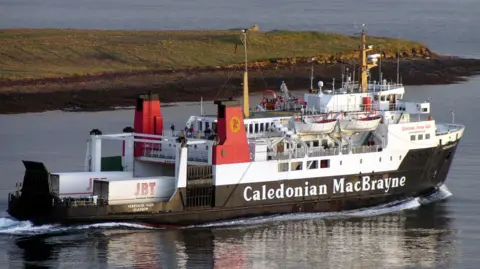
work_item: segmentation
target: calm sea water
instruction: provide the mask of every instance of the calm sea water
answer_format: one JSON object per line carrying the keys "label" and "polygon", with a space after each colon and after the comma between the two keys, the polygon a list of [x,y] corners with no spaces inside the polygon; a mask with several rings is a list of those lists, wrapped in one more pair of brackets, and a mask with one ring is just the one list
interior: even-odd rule
{"label": "calm sea water", "polygon": [[[476,118],[480,113],[480,76],[459,85],[407,87],[406,99],[432,101],[433,116],[436,120],[449,122],[453,119],[450,110],[455,110],[455,121],[468,126],[459,147],[445,187],[432,197],[401,202],[369,209],[339,214],[308,214],[241,220],[204,227],[195,227],[179,230],[152,230],[145,227],[116,223],[70,227],[42,226],[33,228],[30,223],[12,221],[5,212],[7,194],[23,176],[22,159],[43,160],[51,171],[83,170],[85,143],[90,129],[98,128],[105,132],[118,132],[133,122],[133,112],[128,110],[88,113],[51,112],[16,115],[0,115],[0,268],[304,268],[477,268],[480,261],[478,250],[480,239],[479,181],[480,171],[478,164],[480,147],[476,139],[479,129]],[[422,41],[441,53],[480,58],[478,30],[480,2],[472,0],[419,0],[391,1],[387,0],[291,1],[185,1],[63,0],[0,0],[0,28],[23,27],[137,29],[197,29],[242,27],[257,23],[264,29],[315,29],[349,33],[355,31],[354,26],[365,22],[372,34],[404,37]],[[168,125],[173,122],[180,123],[199,111],[197,103],[162,108]],[[114,154],[120,145],[113,142],[104,146],[105,151]],[[213,106],[206,105],[206,112],[213,112]]]}

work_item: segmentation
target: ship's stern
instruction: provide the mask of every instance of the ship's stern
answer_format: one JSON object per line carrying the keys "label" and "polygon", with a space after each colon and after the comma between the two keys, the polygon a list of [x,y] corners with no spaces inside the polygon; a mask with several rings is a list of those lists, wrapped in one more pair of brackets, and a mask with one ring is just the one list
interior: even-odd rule
{"label": "ship's stern", "polygon": [[7,212],[13,217],[19,220],[26,220],[31,221],[34,223],[47,223],[51,222],[51,213],[57,196],[54,194],[58,192],[58,182],[51,178],[49,173],[43,163],[28,161],[23,161],[24,165],[26,169],[24,178],[19,190],[9,194],[8,199],[8,205]]}

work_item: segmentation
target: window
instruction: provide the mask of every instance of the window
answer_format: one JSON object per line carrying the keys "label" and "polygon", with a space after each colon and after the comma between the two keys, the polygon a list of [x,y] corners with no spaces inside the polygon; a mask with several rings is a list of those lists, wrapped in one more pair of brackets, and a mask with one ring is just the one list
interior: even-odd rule
{"label": "window", "polygon": [[318,160],[313,160],[315,161],[307,161],[307,169],[317,169],[318,167]]}
{"label": "window", "polygon": [[423,140],[423,134],[419,134],[418,136],[418,140]]}
{"label": "window", "polygon": [[393,161],[393,157],[391,155],[390,157],[390,161]]}
{"label": "window", "polygon": [[382,160],[381,156],[380,158],[379,156],[379,162],[383,161]]}
{"label": "window", "polygon": [[425,137],[425,139],[430,139],[430,134],[426,134]]}
{"label": "window", "polygon": [[267,123],[269,122],[265,123],[265,131],[268,131],[269,129],[269,123]]}
{"label": "window", "polygon": [[298,171],[303,169],[303,162],[292,162],[291,165],[291,171]]}
{"label": "window", "polygon": [[416,140],[416,136],[415,135],[411,135],[410,138],[411,141],[415,141]]}
{"label": "window", "polygon": [[322,142],[322,146],[325,147],[328,145],[328,141],[325,139],[323,139]]}
{"label": "window", "polygon": [[255,123],[255,133],[258,133],[259,129],[258,127],[258,123]]}
{"label": "window", "polygon": [[249,124],[249,133],[252,134],[253,132],[253,125],[251,124]]}
{"label": "window", "polygon": [[361,158],[360,160],[360,164],[362,164],[363,160]]}
{"label": "window", "polygon": [[399,157],[399,160],[403,159],[402,158],[401,154]]}
{"label": "window", "polygon": [[288,171],[288,163],[278,163],[278,172],[284,172]]}
{"label": "window", "polygon": [[326,160],[321,160],[320,167],[323,168],[329,168],[330,166],[330,160],[328,159],[324,159]]}
{"label": "window", "polygon": [[260,132],[263,132],[264,131],[264,127],[263,129],[264,126],[264,123],[260,123]]}
{"label": "window", "polygon": [[313,141],[313,147],[319,147],[319,142],[320,141],[317,140]]}
{"label": "window", "polygon": [[340,160],[340,165],[342,165],[342,160]]}

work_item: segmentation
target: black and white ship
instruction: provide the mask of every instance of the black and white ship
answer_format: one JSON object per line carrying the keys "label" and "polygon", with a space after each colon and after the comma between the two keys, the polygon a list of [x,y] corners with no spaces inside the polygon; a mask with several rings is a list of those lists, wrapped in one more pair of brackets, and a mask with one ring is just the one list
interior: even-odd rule
{"label": "black and white ship", "polygon": [[[239,218],[298,212],[323,212],[356,209],[429,194],[436,191],[446,180],[456,149],[465,129],[463,125],[437,122],[430,116],[430,102],[408,102],[403,100],[404,86],[398,83],[377,82],[369,83],[369,70],[375,66],[379,55],[367,55],[373,48],[366,45],[365,31],[362,31],[359,76],[359,83],[347,76],[340,88],[325,89],[322,82],[306,93],[301,103],[295,98],[269,101],[270,106],[250,112],[248,101],[248,77],[245,71],[243,108],[236,100],[216,100],[217,115],[205,115],[191,116],[186,129],[176,133],[164,130],[160,101],[155,94],[139,95],[136,104],[133,128],[126,128],[120,134],[103,134],[97,129],[90,131],[84,172],[50,172],[42,162],[23,161],[26,169],[24,178],[18,190],[9,194],[8,213],[19,220],[29,220],[36,224],[54,223],[69,224],[121,221],[163,226],[168,225],[183,226]],[[118,158],[102,157],[102,140],[119,140],[122,144],[122,154]]]}

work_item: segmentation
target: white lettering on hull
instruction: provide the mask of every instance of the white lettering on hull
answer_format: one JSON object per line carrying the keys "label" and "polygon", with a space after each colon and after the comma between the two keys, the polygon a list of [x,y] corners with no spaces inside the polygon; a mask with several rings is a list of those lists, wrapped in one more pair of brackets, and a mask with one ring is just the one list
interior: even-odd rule
{"label": "white lettering on hull", "polygon": [[[305,186],[287,187],[282,183],[277,189],[273,188],[267,189],[267,185],[263,185],[258,191],[249,186],[245,187],[243,194],[244,201],[255,201],[302,197],[326,195],[328,193],[326,184],[318,185],[309,185],[309,182],[305,182]],[[345,178],[333,179],[332,189],[332,193],[342,193],[365,192],[377,190],[383,190],[386,194],[392,189],[406,186],[406,178],[404,175],[403,177],[372,179],[368,176],[363,176],[358,181],[352,182],[346,182]]]}
{"label": "white lettering on hull", "polygon": [[406,177],[397,178],[399,177],[391,178],[382,178],[374,180],[367,176],[363,176],[360,181],[353,182],[349,182],[345,183],[345,179],[343,178],[338,179],[334,179],[333,188],[333,193],[343,193],[360,192],[378,190],[384,190],[385,193],[388,193],[392,187],[393,188],[404,187],[406,184]]}

